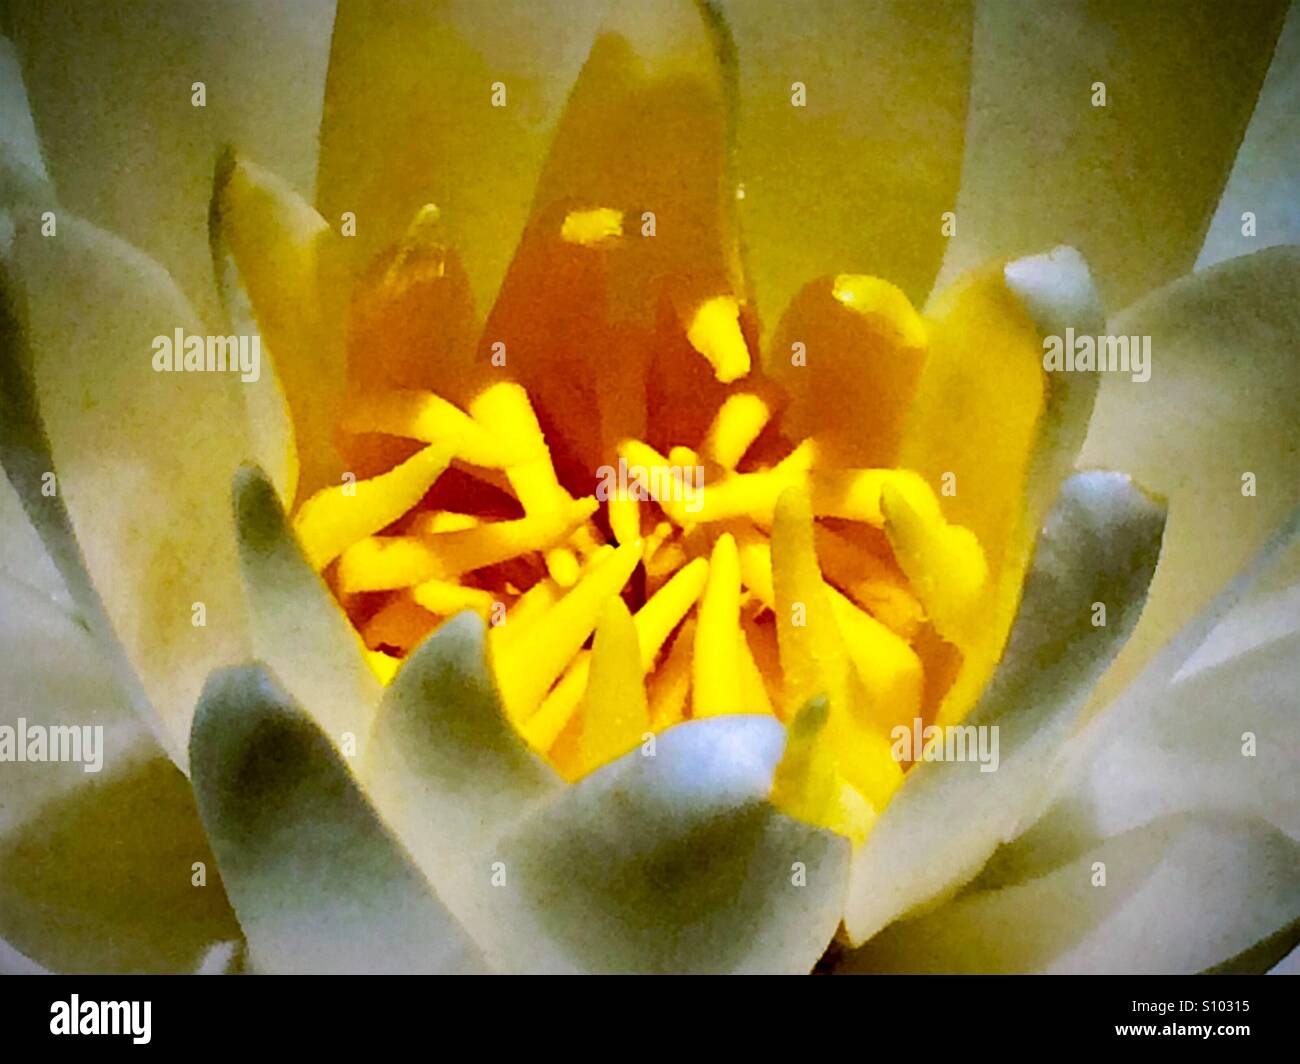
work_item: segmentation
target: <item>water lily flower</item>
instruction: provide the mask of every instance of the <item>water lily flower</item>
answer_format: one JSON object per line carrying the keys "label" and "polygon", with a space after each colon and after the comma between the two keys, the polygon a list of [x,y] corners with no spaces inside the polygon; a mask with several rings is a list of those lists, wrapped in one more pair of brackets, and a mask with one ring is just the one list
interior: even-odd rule
{"label": "water lily flower", "polygon": [[[1158,10],[1120,5],[822,5],[797,17],[781,4],[388,3],[315,4],[13,11],[4,23],[0,227],[4,279],[0,726],[0,967],[75,971],[762,972],[1266,970],[1300,936],[1300,802],[1295,705],[1300,249],[1284,245],[1297,172],[1272,165],[1294,98],[1300,20],[1280,2]],[[24,737],[71,726],[101,737],[102,773],[83,758],[53,764]],[[1141,373],[1096,365],[1111,336],[1150,354]],[[1053,367],[1043,353],[1064,338],[1096,341],[1088,360]]]}

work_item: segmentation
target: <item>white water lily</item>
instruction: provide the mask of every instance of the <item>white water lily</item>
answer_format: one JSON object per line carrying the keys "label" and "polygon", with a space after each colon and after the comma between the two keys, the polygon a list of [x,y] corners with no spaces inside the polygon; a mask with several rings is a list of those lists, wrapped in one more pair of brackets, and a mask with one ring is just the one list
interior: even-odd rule
{"label": "white water lily", "polygon": [[[614,18],[625,41],[596,35],[610,5],[341,3],[315,5],[79,14],[36,8],[8,16],[0,190],[5,273],[0,590],[1,723],[103,724],[105,766],[0,762],[0,967],[85,971],[778,971],[1181,971],[1268,968],[1300,934],[1300,793],[1295,782],[1296,478],[1300,258],[1279,215],[1297,175],[1257,184],[1287,118],[1298,21],[1276,3],[1228,13],[1194,5],[1180,18],[1061,5],[1031,17],[1006,4],[820,9],[794,31],[779,4],[663,5]],[[737,503],[725,518],[609,513],[512,552],[557,599],[523,652],[474,615],[484,599],[527,597],[442,568],[396,585],[373,584],[377,547],[454,459],[535,519],[517,427],[539,408],[550,451],[613,459],[606,444],[698,448]],[[934,760],[900,773],[850,711],[865,699],[891,714],[999,728],[998,770]],[[534,335],[609,339],[612,357],[569,351],[511,391],[507,418],[456,394],[463,350],[507,335],[514,368]],[[1065,332],[1152,337],[1151,380],[1040,373],[1041,338]],[[152,337],[257,331],[266,343],[262,380],[153,371]],[[416,433],[379,400],[433,383],[470,413],[420,399],[458,427],[406,449],[362,448],[348,418]],[[847,587],[814,529],[853,511],[849,543],[887,541],[889,602]],[[429,638],[376,637],[359,602],[376,592],[410,596],[435,619]],[[666,399],[615,403],[646,336],[674,342]],[[673,653],[639,648],[650,602],[676,602],[671,617],[692,693],[672,697]],[[650,286],[617,256],[641,209],[658,213]],[[618,557],[648,585],[574,606]],[[593,260],[614,312],[582,334]],[[847,475],[876,489],[862,506],[817,496]],[[551,731],[539,724],[572,676],[577,696]],[[808,637],[775,621],[794,600],[809,606]],[[768,446],[742,414],[761,407],[781,437]],[[807,367],[781,366],[791,341],[813,337]],[[330,494],[349,465],[362,469],[357,495]],[[403,360],[430,313],[447,326]],[[736,467],[748,446],[768,447],[772,464]],[[764,623],[776,634],[775,667],[759,651]],[[949,471],[960,488],[926,509]],[[712,638],[740,629],[745,653]],[[414,290],[438,307],[400,304]]]}

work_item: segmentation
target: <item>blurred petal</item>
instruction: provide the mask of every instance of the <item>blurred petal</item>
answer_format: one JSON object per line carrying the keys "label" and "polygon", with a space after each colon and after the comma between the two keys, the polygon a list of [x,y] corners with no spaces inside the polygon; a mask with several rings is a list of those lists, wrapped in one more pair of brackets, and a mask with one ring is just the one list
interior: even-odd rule
{"label": "blurred petal", "polygon": [[[162,743],[183,762],[183,741],[202,680],[213,666],[247,654],[246,625],[227,499],[217,485],[229,482],[248,446],[238,375],[153,371],[154,337],[203,333],[189,305],[154,261],[75,217],[63,216],[55,239],[21,224],[15,238],[13,275],[26,318],[9,359],[19,368],[28,359],[35,401],[57,477],[58,497],[42,496],[38,429],[29,426],[26,439],[10,445],[21,449],[19,479],[34,524],[42,531],[80,609],[95,624],[96,594],[167,731]],[[59,506],[65,508],[93,585],[77,577],[75,549],[61,533]],[[196,624],[196,605],[202,603],[206,624]],[[37,416],[30,407],[19,411],[28,424]],[[16,468],[6,454],[6,468],[13,479]]]}
{"label": "blurred petal", "polygon": [[[1116,335],[1151,336],[1151,379],[1137,385],[1126,375],[1109,374],[1103,379],[1080,465],[1122,468],[1169,500],[1169,529],[1142,622],[1093,699],[1100,707],[1127,686],[1160,646],[1254,556],[1269,535],[1300,502],[1295,457],[1300,447],[1300,363],[1294,352],[1300,330],[1300,248],[1287,247],[1239,258],[1176,282],[1124,312],[1108,328]],[[1243,495],[1245,473],[1256,477],[1255,496]]]}
{"label": "blurred petal", "polygon": [[[1012,3],[982,2],[975,17],[973,79],[955,237],[940,278],[950,278],[991,257],[1019,255],[1062,242],[1078,247],[1093,267],[1107,305],[1121,308],[1147,291],[1186,273],[1193,265],[1254,105],[1287,4],[1274,0],[1237,8],[1210,3],[1125,3],[1121,0],[1075,0],[1045,8]],[[1106,107],[1093,107],[1094,84],[1105,83]]]}
{"label": "blurred petal", "polygon": [[[507,0],[487,5],[470,0],[415,4],[385,0],[340,0],[334,30],[320,139],[317,205],[330,224],[336,226],[345,210],[356,214],[356,235],[344,243],[355,274],[379,251],[397,241],[418,209],[430,202],[439,206],[455,245],[463,252],[477,304],[489,305],[524,225],[551,126],[591,42],[605,4],[596,0]],[[493,85],[505,84],[506,106],[492,107]]]}
{"label": "blurred petal", "polygon": [[8,207],[18,200],[49,197],[46,206],[53,207],[54,203],[39,142],[32,119],[18,55],[11,41],[0,36],[0,206]]}
{"label": "blurred petal", "polygon": [[[1268,72],[1196,265],[1199,271],[1223,260],[1279,244],[1300,244],[1300,5],[1292,4],[1276,45]],[[1255,235],[1244,235],[1245,211],[1254,215]]]}
{"label": "blurred petal", "polygon": [[[800,286],[818,276],[847,272],[873,274],[896,284],[918,305],[929,291],[945,250],[941,213],[955,209],[965,123],[973,15],[969,2],[864,4],[846,0],[800,5],[796,16],[781,0],[729,0],[720,6],[734,38],[733,63],[739,68],[736,177],[744,184],[741,211],[748,270],[754,282],[761,318],[770,330]],[[806,107],[791,104],[795,81],[806,87]]]}
{"label": "blurred petal", "polygon": [[0,941],[0,974],[11,975],[34,975],[51,974],[46,970],[37,964],[5,942]]}
{"label": "blurred petal", "polygon": [[478,953],[375,812],[326,737],[260,666],[225,669],[210,678],[195,716],[190,758],[199,808],[248,941],[251,966],[258,971],[279,973],[460,972],[482,970]]}
{"label": "blurred petal", "polygon": [[61,607],[70,610],[73,606],[67,588],[52,558],[23,509],[21,499],[7,478],[0,477],[0,575],[8,576],[42,593]]}
{"label": "blurred petal", "polygon": [[[1007,886],[972,891],[932,913],[894,925],[852,956],[844,970],[866,972],[1023,973],[1193,973],[1221,964],[1292,922],[1300,908],[1300,846],[1265,824],[1245,818],[1168,817],[1108,840],[1043,875]],[[1099,862],[1104,864],[1105,886],[1095,885]]]}
{"label": "blurred petal", "polygon": [[[315,161],[332,4],[318,0],[295,0],[269,5],[253,0],[90,7],[72,0],[11,7],[8,21],[20,54],[39,133],[60,199],[69,209],[122,236],[161,263],[176,280],[203,320],[213,326],[220,320],[207,252],[207,209],[213,163],[221,145],[233,141],[309,193]],[[206,84],[206,108],[192,106],[192,85],[199,80]]]}
{"label": "blurred petal", "polygon": [[450,620],[410,656],[386,692],[368,746],[362,774],[373,800],[446,900],[459,913],[482,890],[483,881],[466,882],[466,871],[510,824],[522,819],[538,802],[564,789],[559,776],[531,752],[505,716],[487,664],[483,620],[468,611]]}
{"label": "blurred petal", "polygon": [[[1050,776],[1056,751],[1068,736],[1091,687],[1134,626],[1159,552],[1164,512],[1121,474],[1080,474],[1068,480],[1039,537],[1010,639],[993,681],[963,725],[998,727],[999,760],[997,769],[986,773],[974,762],[935,761],[916,765],[855,855],[851,891],[844,921],[854,941],[865,941],[892,920],[970,879],[1004,839],[1015,834],[1024,818],[1033,811]],[[1093,603],[1106,604],[1106,626],[1093,627]]]}
{"label": "blurred petal", "polygon": [[[168,759],[159,756],[122,762],[42,807],[39,813],[0,840],[0,934],[37,963],[62,972],[192,972],[212,943],[239,938],[241,930],[231,911],[194,806],[190,783]],[[196,861],[206,869],[206,886],[193,885]]]}
{"label": "blurred petal", "polygon": [[239,554],[249,608],[253,651],[274,673],[337,748],[349,732],[357,742],[365,741],[382,691],[365,660],[361,640],[320,577],[307,562],[287,522],[273,486],[260,470],[244,468],[236,475],[233,488]]}
{"label": "blurred petal", "polygon": [[[784,740],[784,728],[772,717],[734,715],[684,723],[658,736],[655,746],[638,749],[573,785],[500,842],[467,874],[480,884],[477,935],[514,970],[556,972],[808,972],[824,952],[839,923],[849,855],[848,841],[779,814],[766,801]],[[495,860],[505,876],[502,886],[488,886]]]}
{"label": "blurred petal", "polygon": [[[1153,686],[1145,675],[1067,746],[1054,789],[1055,803],[1025,837],[1025,849],[1056,850],[1068,839],[1080,846],[1134,828],[1162,816],[1184,812],[1219,811],[1258,817],[1300,841],[1300,799],[1295,786],[1295,766],[1300,758],[1300,722],[1295,711],[1296,657],[1300,650],[1300,612],[1289,610],[1287,628],[1278,623],[1271,638],[1253,627],[1254,645],[1242,645],[1241,625],[1259,620],[1261,605],[1271,606],[1279,593],[1267,590],[1276,576],[1295,569],[1300,553],[1300,538],[1293,530],[1290,542],[1254,580],[1241,602],[1218,624],[1173,681]],[[1157,661],[1151,668],[1160,680],[1170,672]],[[1292,606],[1300,578],[1290,585]]]}
{"label": "blurred petal", "polygon": [[[144,723],[135,715],[128,697],[114,681],[109,660],[92,635],[73,616],[37,590],[0,573],[0,704],[4,714],[0,724],[15,727],[20,716],[31,725],[103,726],[105,743],[98,749],[105,765],[112,768],[162,753]],[[44,804],[94,779],[79,762],[7,762],[0,774],[0,833],[9,832],[37,814]]]}

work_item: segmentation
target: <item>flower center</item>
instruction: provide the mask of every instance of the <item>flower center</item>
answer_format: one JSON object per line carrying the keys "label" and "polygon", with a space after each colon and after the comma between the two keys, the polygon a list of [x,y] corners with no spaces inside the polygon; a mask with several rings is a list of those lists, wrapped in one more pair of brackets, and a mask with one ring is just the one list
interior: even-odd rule
{"label": "flower center", "polygon": [[[847,434],[819,423],[816,404],[798,393],[800,341],[780,373],[755,372],[739,304],[730,296],[699,300],[675,321],[682,379],[704,372],[698,395],[654,400],[654,368],[630,385],[614,363],[576,394],[596,398],[586,410],[555,363],[509,361],[513,333],[496,312],[488,322],[474,385],[452,384],[460,402],[392,373],[358,373],[341,430],[341,453],[363,472],[314,493],[293,517],[306,554],[326,578],[366,646],[368,661],[385,683],[412,649],[450,616],[471,609],[488,622],[490,659],[505,711],[527,743],[573,781],[685,720],[737,713],[776,715],[790,730],[772,798],[787,812],[860,839],[908,768],[891,754],[891,731],[932,721],[963,657],[946,633],[985,587],[984,552],[971,532],[945,521],[936,491],[916,472],[859,460],[896,449],[900,411],[878,401]],[[841,276],[806,308],[808,333],[854,344],[861,321],[903,358],[925,341],[919,318],[898,290],[872,277]],[[449,263],[433,235],[437,211],[425,207],[405,240],[375,272],[373,290],[391,311],[424,279],[444,279]],[[622,214],[604,208],[567,211],[559,227],[561,242],[580,256],[621,235]],[[583,326],[583,342],[609,352],[655,348],[662,319],[642,333],[600,321]],[[888,399],[900,368],[886,360],[876,393]],[[706,420],[681,409],[703,400],[713,406]],[[367,303],[359,298],[353,318],[367,320]]]}

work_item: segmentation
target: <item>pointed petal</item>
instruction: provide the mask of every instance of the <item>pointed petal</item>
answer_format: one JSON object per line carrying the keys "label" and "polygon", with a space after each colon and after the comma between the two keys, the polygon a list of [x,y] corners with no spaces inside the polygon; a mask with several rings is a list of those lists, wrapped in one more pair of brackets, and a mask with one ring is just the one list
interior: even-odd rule
{"label": "pointed petal", "polygon": [[319,576],[310,566],[288,525],[273,486],[261,471],[245,467],[236,476],[232,487],[241,567],[249,608],[253,651],[267,665],[337,747],[349,732],[357,743],[364,741],[382,693],[363,657],[362,642]]}
{"label": "pointed petal", "polygon": [[[855,855],[852,885],[845,921],[853,940],[861,943],[898,916],[971,878],[1003,839],[1013,834],[1038,800],[1051,772],[1053,757],[1070,732],[1092,684],[1113,657],[1136,622],[1158,554],[1164,512],[1120,474],[1080,474],[1068,481],[1039,539],[1008,646],[993,681],[963,725],[997,727],[998,761],[995,771],[973,762],[935,761],[916,765],[874,826],[864,846]],[[1106,603],[1106,626],[1092,627],[1093,603]]]}
{"label": "pointed petal", "polygon": [[386,691],[369,742],[362,775],[376,805],[453,910],[461,916],[484,886],[472,861],[509,825],[526,814],[532,805],[563,786],[559,777],[529,750],[505,716],[486,664],[483,621],[467,612],[446,623],[408,658]]}
{"label": "pointed petal", "polygon": [[[437,4],[340,0],[335,21],[320,139],[317,203],[323,216],[335,225],[344,210],[357,214],[357,234],[345,247],[355,271],[401,235],[412,215],[427,202],[439,206],[453,241],[465,255],[475,299],[480,307],[490,304],[525,221],[550,128],[591,41],[604,4],[566,0],[509,0],[487,6],[468,0]],[[493,85],[498,81],[506,87],[505,107],[492,107]]]}
{"label": "pointed petal", "polygon": [[458,972],[482,970],[478,952],[440,902],[400,844],[393,838],[330,743],[261,666],[220,670],[208,682],[195,715],[191,759],[197,803],[247,939],[251,965],[258,971],[283,973]]}
{"label": "pointed petal", "polygon": [[[500,841],[472,872],[479,884],[485,939],[512,970],[606,972],[807,972],[822,954],[838,923],[848,854],[848,842],[779,814],[766,802],[784,731],[771,717],[732,715],[683,724],[658,736],[652,758],[639,749],[559,793],[554,800]],[[490,860],[503,865],[505,885],[489,888]]]}

